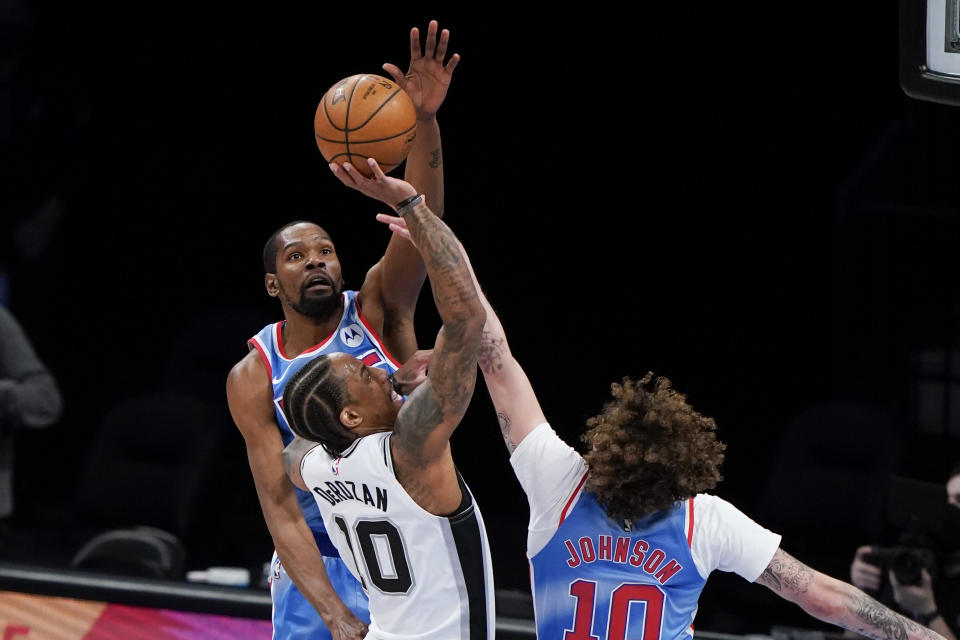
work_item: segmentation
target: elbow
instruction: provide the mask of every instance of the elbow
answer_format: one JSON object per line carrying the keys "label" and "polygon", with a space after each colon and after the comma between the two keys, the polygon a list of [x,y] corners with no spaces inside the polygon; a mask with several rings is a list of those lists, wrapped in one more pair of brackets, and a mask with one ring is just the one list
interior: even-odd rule
{"label": "elbow", "polygon": [[844,619],[851,597],[849,592],[852,587],[847,584],[818,573],[818,579],[812,583],[810,588],[803,598],[797,602],[808,614],[820,620],[836,624]]}

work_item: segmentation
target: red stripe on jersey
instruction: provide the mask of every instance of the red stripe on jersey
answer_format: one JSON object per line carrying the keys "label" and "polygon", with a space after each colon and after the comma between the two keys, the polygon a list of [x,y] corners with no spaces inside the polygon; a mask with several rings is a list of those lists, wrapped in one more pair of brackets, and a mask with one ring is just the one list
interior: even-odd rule
{"label": "red stripe on jersey", "polygon": [[268,376],[272,381],[272,369],[271,364],[269,359],[266,355],[263,349],[255,338],[248,339],[248,345],[254,348],[256,348],[262,358],[268,372]]}
{"label": "red stripe on jersey", "polygon": [[364,326],[372,336],[380,349],[389,361],[397,368],[401,367],[401,365],[387,350],[382,340],[361,311],[359,303],[359,293],[354,299],[354,303],[356,307],[358,317]]}
{"label": "red stripe on jersey", "polygon": [[[278,352],[285,360],[293,360],[286,355],[283,345],[282,330],[282,326],[285,325],[285,321],[276,323],[276,333],[275,340]],[[326,346],[337,333],[337,328],[332,333],[316,344],[301,352],[295,357],[315,351]],[[346,293],[342,294],[345,298]]]}
{"label": "red stripe on jersey", "polygon": [[589,474],[589,470],[583,476],[576,488],[567,502],[561,514],[560,520],[557,526],[562,525],[566,517],[568,511],[571,505],[576,497],[579,493],[587,478]]}
{"label": "red stripe on jersey", "polygon": [[376,352],[374,352],[369,354],[362,359],[362,363],[367,366],[372,366],[382,361],[381,356]]}
{"label": "red stripe on jersey", "polygon": [[692,540],[694,520],[694,501],[691,497],[688,502],[688,527],[687,536],[688,546],[692,548]]}

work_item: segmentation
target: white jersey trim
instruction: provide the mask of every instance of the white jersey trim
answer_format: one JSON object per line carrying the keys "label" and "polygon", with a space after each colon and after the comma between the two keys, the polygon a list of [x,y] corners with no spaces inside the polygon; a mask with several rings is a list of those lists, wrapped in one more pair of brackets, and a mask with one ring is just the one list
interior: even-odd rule
{"label": "white jersey trim", "polygon": [[531,558],[544,548],[556,531],[565,515],[577,504],[585,483],[587,468],[582,456],[560,439],[548,423],[541,423],[525,437],[511,455],[510,461],[518,479],[527,496],[530,507],[530,518],[528,527],[527,556]]}
{"label": "white jersey trim", "polygon": [[[527,556],[531,558],[544,548],[556,532],[562,520],[582,494],[588,468],[581,455],[561,440],[548,423],[542,423],[526,436],[513,453],[510,460],[519,481],[527,496],[530,508],[528,531]],[[756,580],[769,563],[779,546],[781,537],[759,525],[723,499],[709,494],[699,494],[684,504],[684,531],[698,572],[705,580],[713,570],[732,571],[751,582]]]}

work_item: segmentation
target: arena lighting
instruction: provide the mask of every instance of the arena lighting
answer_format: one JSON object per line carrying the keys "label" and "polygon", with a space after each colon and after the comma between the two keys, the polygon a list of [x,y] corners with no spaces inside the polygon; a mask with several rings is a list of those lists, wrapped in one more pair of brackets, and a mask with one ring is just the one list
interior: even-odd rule
{"label": "arena lighting", "polygon": [[906,94],[916,99],[952,105],[960,105],[960,0],[900,0],[900,83]]}

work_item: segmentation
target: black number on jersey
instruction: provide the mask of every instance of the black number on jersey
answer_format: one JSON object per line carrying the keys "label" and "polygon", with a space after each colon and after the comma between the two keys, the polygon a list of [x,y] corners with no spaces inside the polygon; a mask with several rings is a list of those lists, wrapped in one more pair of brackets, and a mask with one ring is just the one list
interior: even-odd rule
{"label": "black number on jersey", "polygon": [[[391,594],[406,594],[413,584],[412,576],[400,532],[392,522],[386,519],[362,520],[355,523],[354,530],[369,579],[381,592]],[[354,564],[360,573],[360,566],[357,560],[352,541],[345,520],[340,516],[334,516],[335,521],[343,534],[353,557]],[[385,572],[375,542],[376,537],[386,542],[392,566]],[[361,583],[364,589],[368,589],[365,582],[361,576]]]}
{"label": "black number on jersey", "polygon": [[[350,536],[349,535],[345,520],[340,515],[334,516],[335,521],[342,533],[350,550],[353,561],[355,566],[358,567],[358,574],[359,572],[359,566]],[[362,576],[361,575],[360,580],[362,587],[366,592],[367,586]]]}

